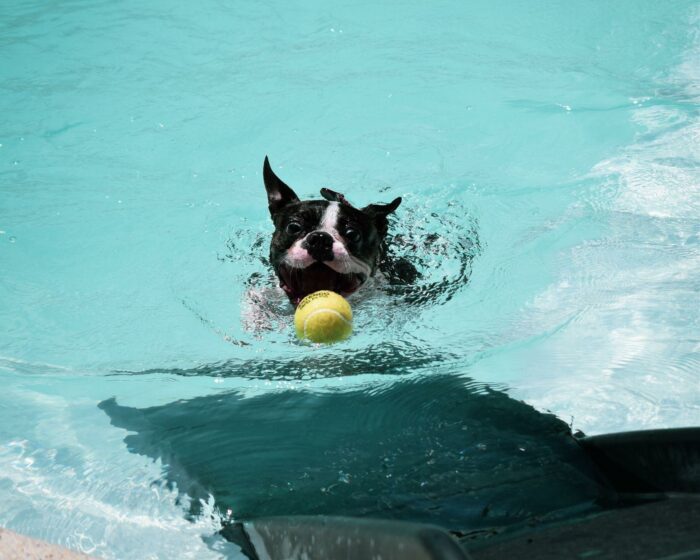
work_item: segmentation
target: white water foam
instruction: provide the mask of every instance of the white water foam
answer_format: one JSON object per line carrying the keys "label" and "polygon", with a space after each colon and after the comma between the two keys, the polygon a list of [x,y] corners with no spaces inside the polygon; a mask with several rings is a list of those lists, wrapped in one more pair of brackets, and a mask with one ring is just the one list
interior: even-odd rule
{"label": "white water foam", "polygon": [[[552,411],[587,433],[697,425],[700,421],[700,308],[697,297],[700,290],[700,120],[697,109],[700,98],[700,40],[696,31],[680,65],[671,72],[656,95],[634,101],[633,121],[643,130],[635,143],[594,167],[590,178],[596,191],[572,212],[572,219],[587,219],[599,225],[603,232],[600,238],[584,242],[562,254],[560,279],[532,302],[523,322],[557,323],[564,326],[541,345],[518,358],[538,363],[538,370],[528,372],[525,379],[513,381],[515,394],[541,409]],[[690,24],[697,30],[698,16]]]}

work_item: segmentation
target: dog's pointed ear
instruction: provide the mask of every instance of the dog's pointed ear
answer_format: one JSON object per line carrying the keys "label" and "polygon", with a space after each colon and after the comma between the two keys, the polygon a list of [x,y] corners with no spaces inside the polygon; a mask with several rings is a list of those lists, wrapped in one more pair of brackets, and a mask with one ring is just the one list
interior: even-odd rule
{"label": "dog's pointed ear", "polygon": [[348,206],[352,206],[347,200],[343,194],[326,188],[321,188],[320,193],[324,199],[333,202],[337,202],[348,205]]}
{"label": "dog's pointed ear", "polygon": [[276,176],[271,167],[267,155],[264,160],[263,173],[264,182],[267,193],[269,210],[272,215],[288,204],[299,201],[298,197],[294,191],[280,179]]}
{"label": "dog's pointed ear", "polygon": [[393,212],[398,208],[402,201],[402,197],[398,197],[388,204],[371,204],[363,208],[362,211],[374,219],[377,230],[382,237],[387,234],[388,226],[388,221],[387,216]]}
{"label": "dog's pointed ear", "polygon": [[391,202],[387,204],[371,204],[362,209],[362,211],[372,216],[384,218],[393,212],[398,208],[402,201],[402,197],[398,197]]}

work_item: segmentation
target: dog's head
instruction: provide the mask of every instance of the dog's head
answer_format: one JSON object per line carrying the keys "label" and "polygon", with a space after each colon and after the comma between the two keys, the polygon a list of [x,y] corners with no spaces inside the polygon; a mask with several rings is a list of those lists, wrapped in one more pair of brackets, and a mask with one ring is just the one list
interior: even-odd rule
{"label": "dog's head", "polygon": [[374,204],[358,209],[349,204],[342,194],[326,189],[321,189],[322,200],[301,201],[291,188],[278,178],[272,170],[266,156],[264,164],[263,174],[270,212],[275,228],[270,248],[270,261],[280,281],[280,285],[295,306],[303,297],[318,290],[332,290],[346,297],[359,289],[375,272],[388,226],[387,216],[401,204],[401,198],[397,198],[388,204]]}

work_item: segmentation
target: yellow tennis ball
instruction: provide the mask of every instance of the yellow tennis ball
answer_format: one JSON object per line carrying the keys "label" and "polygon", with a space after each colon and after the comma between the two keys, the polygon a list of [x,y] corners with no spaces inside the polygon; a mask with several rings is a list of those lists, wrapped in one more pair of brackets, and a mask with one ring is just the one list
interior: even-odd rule
{"label": "yellow tennis ball", "polygon": [[305,339],[317,343],[330,343],[339,341],[349,337],[352,331],[352,311],[348,302],[340,295],[331,291],[321,290],[306,296],[299,304],[296,310],[294,320],[297,336],[301,339]]}

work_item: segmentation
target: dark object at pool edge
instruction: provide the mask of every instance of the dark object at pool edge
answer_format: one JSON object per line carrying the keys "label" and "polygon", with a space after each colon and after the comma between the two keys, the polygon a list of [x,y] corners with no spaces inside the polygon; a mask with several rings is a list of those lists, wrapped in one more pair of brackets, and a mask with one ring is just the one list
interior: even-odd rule
{"label": "dark object at pool edge", "polygon": [[363,559],[380,558],[384,560],[468,560],[469,556],[446,531],[430,525],[371,519],[319,516],[288,516],[263,518],[250,522],[232,524],[222,530],[222,536],[239,545],[246,556],[252,560],[271,560],[296,558],[321,559],[350,558]]}
{"label": "dark object at pool edge", "polygon": [[694,493],[700,492],[700,428],[667,429],[624,432],[579,438],[579,443],[619,494],[648,494],[673,492]]}

